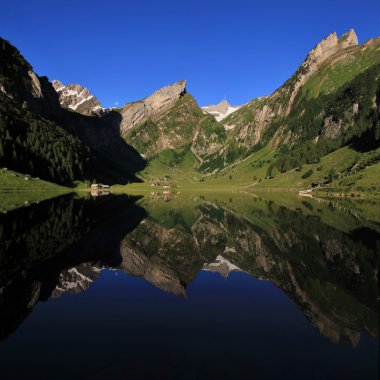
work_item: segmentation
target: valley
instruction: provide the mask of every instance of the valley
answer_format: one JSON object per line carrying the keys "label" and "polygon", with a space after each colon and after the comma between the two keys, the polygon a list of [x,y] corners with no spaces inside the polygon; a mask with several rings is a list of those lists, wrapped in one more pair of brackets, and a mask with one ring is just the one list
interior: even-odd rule
{"label": "valley", "polygon": [[[313,48],[293,76],[271,95],[254,99],[241,106],[231,106],[226,99],[215,105],[200,107],[194,97],[187,92],[185,79],[164,87],[144,99],[129,103],[120,108],[104,108],[88,89],[74,84],[65,85],[58,80],[48,81],[47,77],[39,77],[17,50],[5,40],[1,40],[0,81],[1,119],[0,166],[17,174],[11,175],[4,170],[0,171],[0,191],[24,191],[48,188],[71,191],[88,191],[91,183],[100,182],[110,184],[114,192],[185,191],[240,191],[244,192],[267,191],[306,191],[325,196],[341,196],[379,198],[380,162],[380,36],[360,45],[353,29],[339,37],[333,32]],[[16,181],[16,178],[39,178],[35,180]]]}

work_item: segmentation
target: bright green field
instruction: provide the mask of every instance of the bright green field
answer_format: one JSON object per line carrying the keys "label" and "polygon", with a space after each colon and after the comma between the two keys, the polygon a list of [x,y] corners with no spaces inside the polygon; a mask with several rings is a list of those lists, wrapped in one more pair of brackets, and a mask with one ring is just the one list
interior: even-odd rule
{"label": "bright green field", "polygon": [[20,207],[64,194],[72,191],[72,190],[49,182],[27,176],[23,174],[8,170],[0,169],[0,211],[3,211]]}
{"label": "bright green field", "polygon": [[[131,184],[126,186],[113,185],[112,192],[117,193],[143,194],[158,193],[169,190],[171,194],[191,193],[224,193],[229,194],[247,192],[278,192],[289,191],[298,192],[299,190],[311,188],[311,184],[321,184],[327,181],[333,168],[335,173],[334,178],[327,189],[318,189],[314,195],[323,196],[349,195],[354,194],[369,198],[380,199],[380,165],[378,161],[380,156],[380,149],[367,153],[360,153],[348,147],[341,148],[322,158],[319,163],[305,164],[300,170],[294,169],[284,173],[273,173],[273,178],[266,178],[267,169],[275,158],[276,152],[265,146],[257,152],[245,159],[212,175],[196,172],[199,161],[190,150],[180,153],[167,150],[154,158],[140,175],[144,182]],[[73,190],[11,171],[1,170],[0,175],[0,192],[17,192],[18,201],[12,201],[12,205],[45,199],[53,195],[45,193],[64,192],[69,192]],[[164,188],[165,182],[160,179],[166,176],[170,177],[170,188]],[[88,192],[88,185],[78,183],[76,189]],[[176,165],[166,165],[173,161],[173,157],[178,160],[178,155],[180,159]],[[154,181],[159,181],[160,186],[151,186]],[[358,167],[356,173],[352,172],[352,167]],[[302,178],[308,172],[313,173],[306,178]]]}
{"label": "bright green field", "polygon": [[[273,178],[265,178],[268,167],[275,157],[276,152],[266,147],[232,166],[228,167],[213,175],[206,175],[196,171],[195,157],[189,152],[190,157],[185,159],[186,165],[169,168],[157,159],[151,161],[148,167],[141,175],[145,182],[138,184],[132,184],[125,187],[115,187],[115,191],[121,192],[126,191],[141,193],[154,192],[169,190],[173,192],[194,191],[231,192],[237,191],[254,192],[271,191],[297,191],[304,189],[311,188],[312,184],[323,184],[334,174],[334,179],[329,185],[328,193],[352,193],[376,197],[380,196],[379,186],[380,180],[380,165],[376,161],[380,155],[380,149],[365,154],[357,152],[349,147],[344,147],[333,152],[322,158],[319,163],[307,164],[303,165],[301,169],[294,169],[284,173],[273,173]],[[165,176],[171,176],[171,189],[165,189],[161,186],[152,187],[150,183]],[[359,167],[358,171],[354,174],[350,171],[355,165]],[[303,178],[307,172],[311,173],[307,178]]]}
{"label": "bright green field", "polygon": [[0,169],[0,191],[19,191],[21,190],[25,191],[40,190],[61,191],[65,191],[66,188],[53,183],[38,179],[19,173],[9,170]]}

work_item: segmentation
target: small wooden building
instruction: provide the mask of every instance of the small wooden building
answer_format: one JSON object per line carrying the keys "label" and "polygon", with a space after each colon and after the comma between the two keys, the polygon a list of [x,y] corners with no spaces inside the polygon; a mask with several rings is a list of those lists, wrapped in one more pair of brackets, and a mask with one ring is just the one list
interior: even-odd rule
{"label": "small wooden building", "polygon": [[103,189],[109,189],[110,187],[109,185],[98,183],[93,183],[95,184],[91,184],[90,188],[92,189],[90,190]]}

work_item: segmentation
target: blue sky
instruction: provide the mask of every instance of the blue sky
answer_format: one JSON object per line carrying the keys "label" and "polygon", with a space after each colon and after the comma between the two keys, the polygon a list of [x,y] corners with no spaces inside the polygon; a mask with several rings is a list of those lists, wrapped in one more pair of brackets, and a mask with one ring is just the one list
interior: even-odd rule
{"label": "blue sky", "polygon": [[30,1],[2,0],[0,16],[0,36],[14,44],[33,66],[38,75],[46,75],[51,79],[58,79],[65,83],[79,83],[87,87],[106,107],[144,98],[157,89],[181,79],[188,79],[187,88],[201,105],[216,103],[226,96],[232,104],[241,104],[255,97],[270,93],[282,84],[296,69],[316,43],[334,30],[340,35],[352,27],[356,30],[361,44],[371,37],[380,36],[380,1],[323,0],[313,1],[290,0],[286,1],[212,0],[110,1],[84,0],[48,1],[36,0]]}

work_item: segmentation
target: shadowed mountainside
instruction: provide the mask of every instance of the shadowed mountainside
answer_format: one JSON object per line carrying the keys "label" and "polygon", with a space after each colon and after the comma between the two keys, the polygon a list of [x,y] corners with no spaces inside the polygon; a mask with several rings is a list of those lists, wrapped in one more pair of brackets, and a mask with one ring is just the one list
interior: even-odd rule
{"label": "shadowed mountainside", "polygon": [[37,302],[46,300],[52,295],[57,297],[64,291],[76,292],[87,288],[89,282],[96,278],[99,269],[106,265],[110,267],[120,265],[121,259],[119,247],[121,239],[139,223],[145,215],[145,210],[133,203],[139,198],[123,195],[84,199],[79,199],[71,195],[67,195],[0,215],[0,318],[1,324],[0,339],[4,339],[27,317]]}
{"label": "shadowed mountainside", "polygon": [[[52,181],[67,184],[76,180],[100,180],[111,183],[125,183],[136,180],[135,173],[143,169],[146,164],[140,155],[121,138],[118,126],[121,122],[120,115],[112,111],[101,117],[84,115],[61,107],[58,95],[53,86],[46,77],[40,77],[34,72],[32,67],[22,56],[17,49],[5,40],[0,39],[0,85],[1,115],[0,134],[1,138],[0,151],[0,165]],[[44,170],[44,166],[50,166],[50,173]]]}

